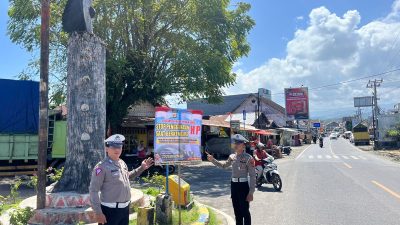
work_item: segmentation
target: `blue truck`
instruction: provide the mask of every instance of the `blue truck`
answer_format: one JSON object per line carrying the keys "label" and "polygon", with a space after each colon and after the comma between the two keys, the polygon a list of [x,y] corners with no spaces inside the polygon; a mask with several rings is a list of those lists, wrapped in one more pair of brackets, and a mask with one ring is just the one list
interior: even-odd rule
{"label": "blue truck", "polygon": [[[34,81],[16,80],[0,79],[0,105],[2,109],[0,112],[0,177],[4,176],[27,175],[34,174],[37,168],[38,146],[39,107],[39,83]],[[60,167],[65,163],[66,145],[66,121],[61,119],[58,111],[49,110],[49,124],[48,129],[49,133],[48,140],[48,166],[56,167]]]}

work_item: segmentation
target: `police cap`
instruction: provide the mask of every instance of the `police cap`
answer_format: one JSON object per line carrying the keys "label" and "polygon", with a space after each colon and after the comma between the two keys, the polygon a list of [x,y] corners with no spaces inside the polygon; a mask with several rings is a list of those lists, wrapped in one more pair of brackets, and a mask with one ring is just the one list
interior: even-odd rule
{"label": "police cap", "polygon": [[234,134],[232,140],[233,138],[234,143],[245,143],[249,141],[246,139],[246,138],[239,134]]}
{"label": "police cap", "polygon": [[105,140],[106,145],[110,146],[111,147],[119,147],[123,146],[123,145],[125,138],[123,135],[119,134],[115,134],[109,137]]}

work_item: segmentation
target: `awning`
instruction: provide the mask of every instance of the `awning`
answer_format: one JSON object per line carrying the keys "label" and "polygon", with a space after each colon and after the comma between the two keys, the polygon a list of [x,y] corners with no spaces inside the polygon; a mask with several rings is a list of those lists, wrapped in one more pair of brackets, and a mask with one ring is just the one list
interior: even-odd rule
{"label": "awning", "polygon": [[230,124],[224,121],[216,120],[207,120],[203,119],[202,121],[202,125],[208,126],[221,127],[225,127],[229,128],[230,126]]}
{"label": "awning", "polygon": [[278,135],[278,134],[272,131],[268,130],[258,130],[254,133],[262,135]]}

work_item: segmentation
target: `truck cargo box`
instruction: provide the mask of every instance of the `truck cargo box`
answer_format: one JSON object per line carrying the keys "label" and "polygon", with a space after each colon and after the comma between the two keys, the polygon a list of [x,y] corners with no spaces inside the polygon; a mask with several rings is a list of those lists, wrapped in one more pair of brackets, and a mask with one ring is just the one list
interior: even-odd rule
{"label": "truck cargo box", "polygon": [[39,112],[39,83],[34,81],[12,80],[4,79],[0,79],[0,105],[2,110],[0,110],[0,134],[38,134]]}

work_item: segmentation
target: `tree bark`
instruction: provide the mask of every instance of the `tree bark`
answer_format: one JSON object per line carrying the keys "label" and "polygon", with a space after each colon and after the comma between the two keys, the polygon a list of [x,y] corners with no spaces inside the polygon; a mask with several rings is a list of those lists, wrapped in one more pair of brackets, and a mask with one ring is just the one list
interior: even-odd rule
{"label": "tree bark", "polygon": [[40,70],[40,99],[39,138],[38,165],[38,172],[37,201],[37,209],[41,209],[45,208],[46,190],[46,173],[48,138],[48,87],[49,65],[49,32],[50,10],[50,0],[42,0],[41,2],[42,6],[41,11],[41,29]]}
{"label": "tree bark", "polygon": [[105,79],[106,55],[105,45],[99,38],[92,34],[85,32],[83,33],[75,33],[71,35],[68,48],[68,62],[67,87],[68,91],[67,100],[68,113],[67,118],[67,129],[68,133],[67,146],[68,150],[63,174],[60,180],[56,185],[53,192],[69,191],[74,191],[80,193],[88,193],[88,189],[90,182],[91,172],[95,165],[105,157],[104,141],[106,128],[106,102]]}

